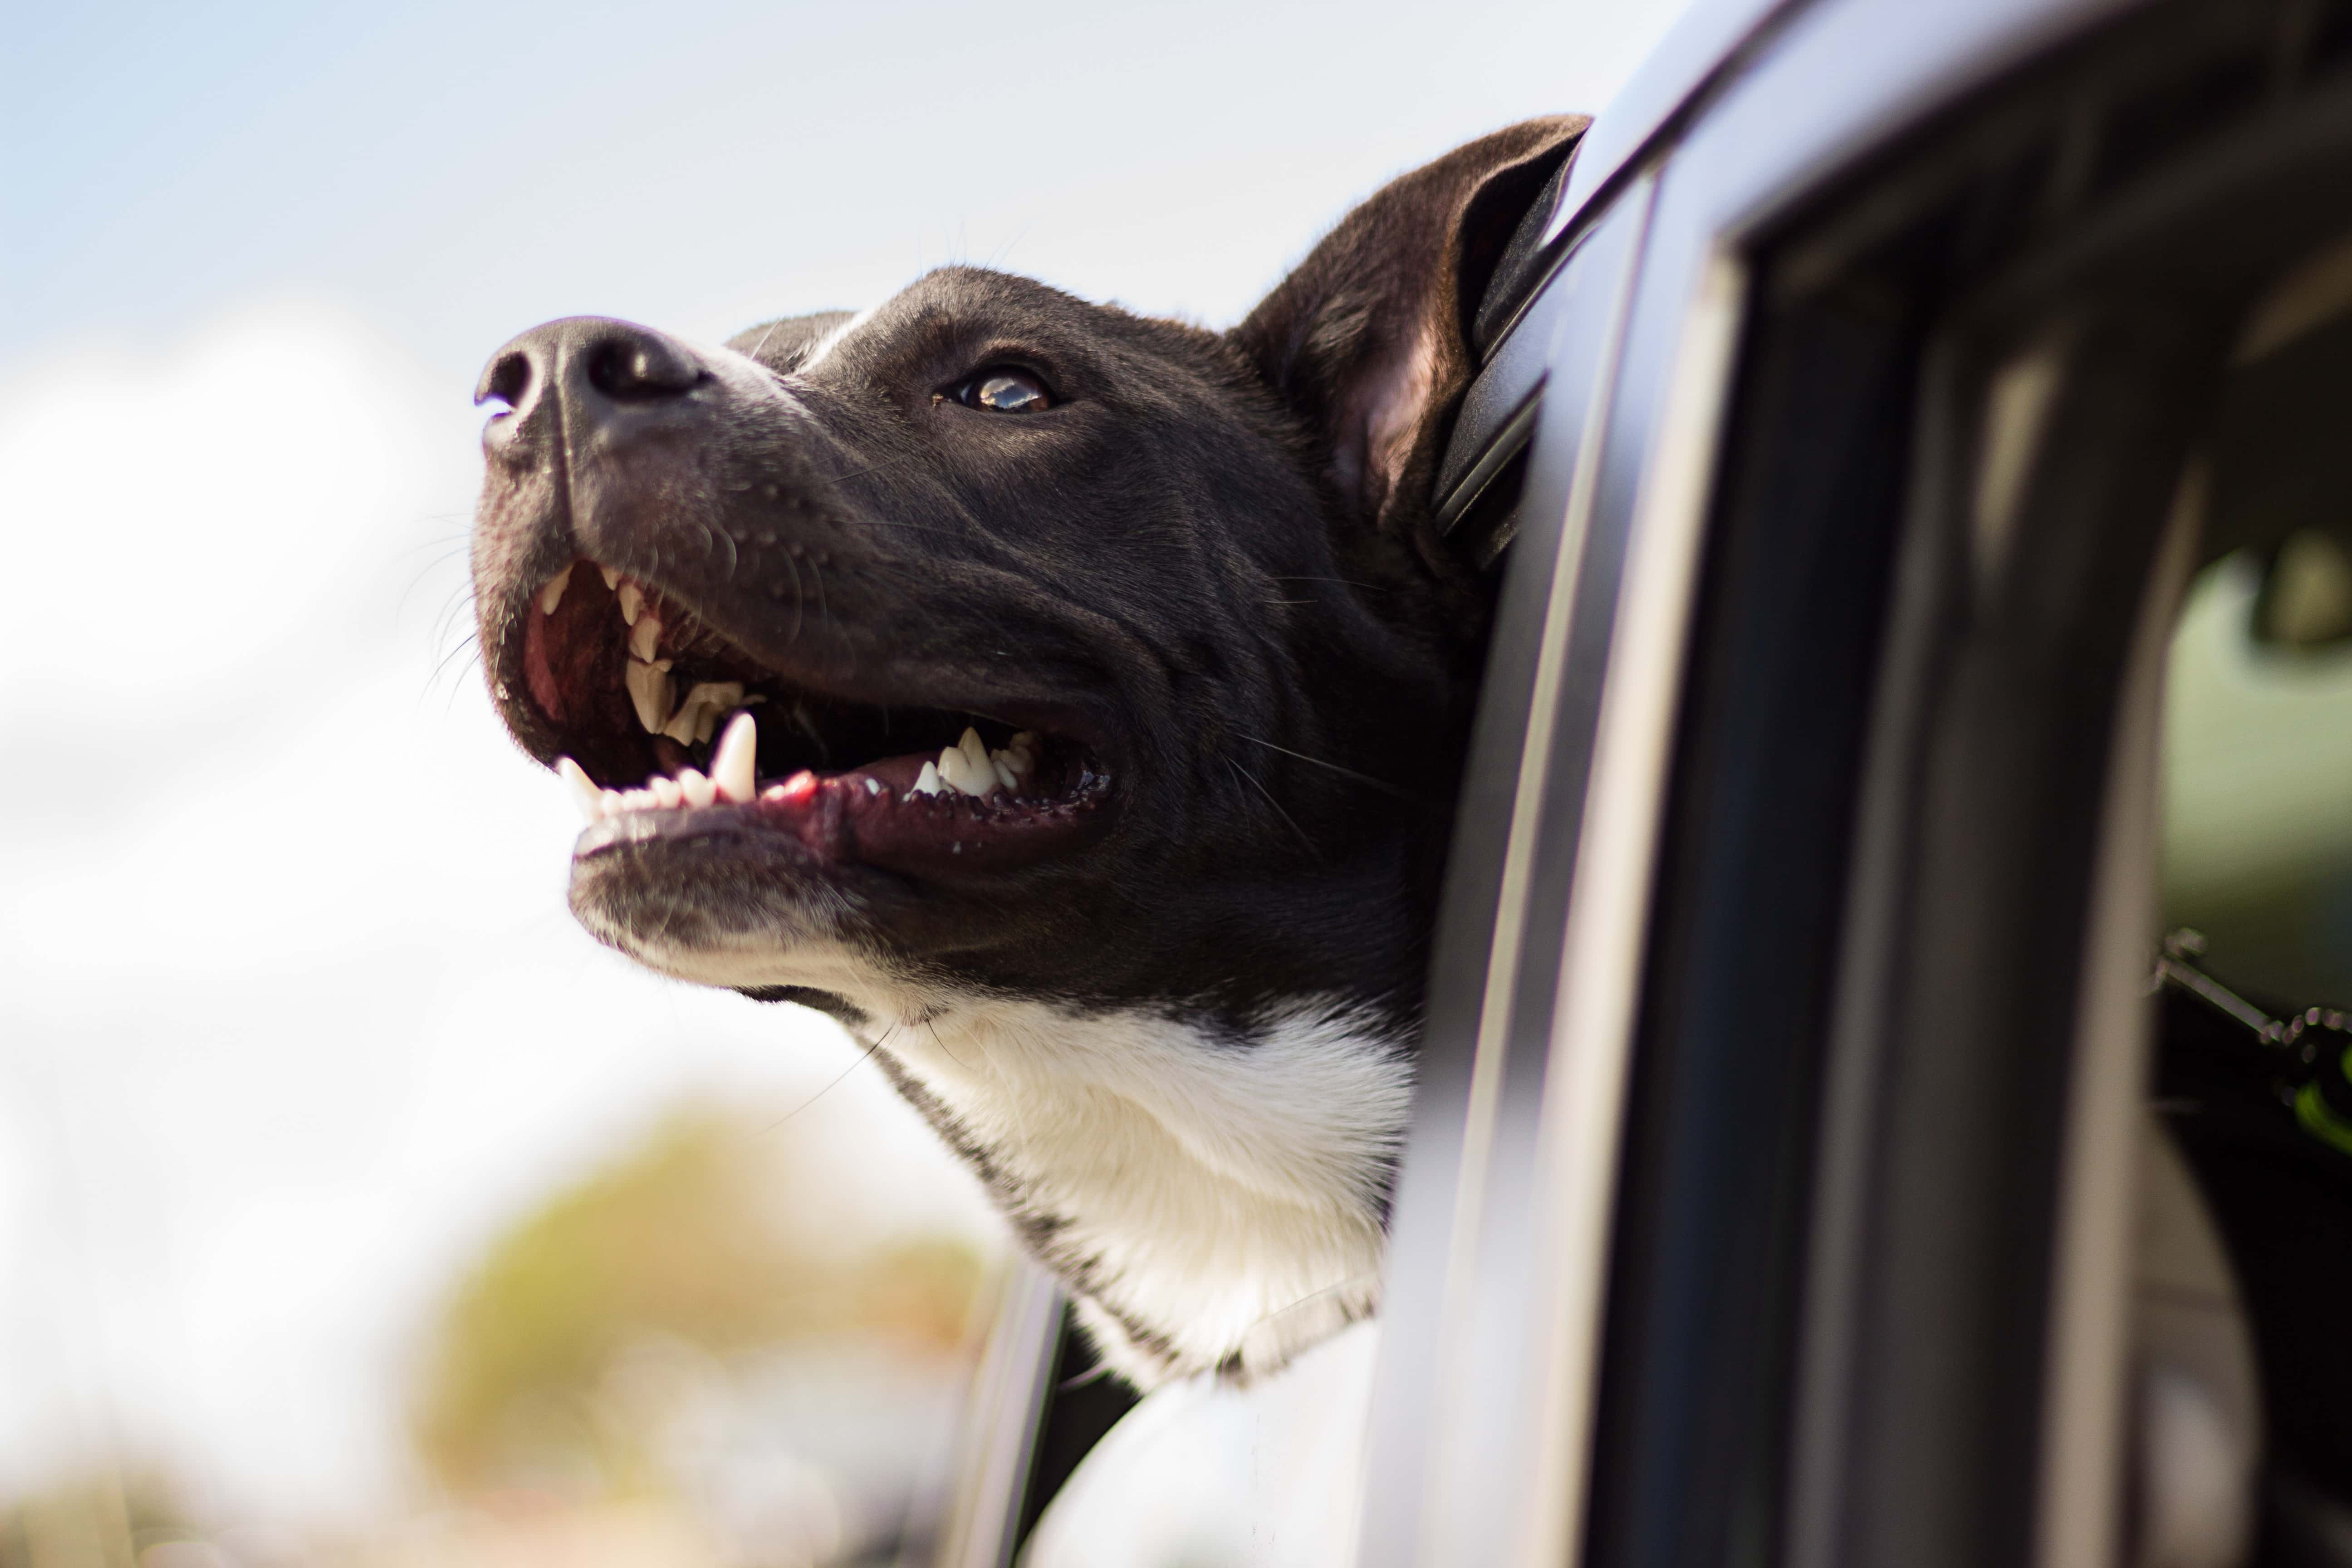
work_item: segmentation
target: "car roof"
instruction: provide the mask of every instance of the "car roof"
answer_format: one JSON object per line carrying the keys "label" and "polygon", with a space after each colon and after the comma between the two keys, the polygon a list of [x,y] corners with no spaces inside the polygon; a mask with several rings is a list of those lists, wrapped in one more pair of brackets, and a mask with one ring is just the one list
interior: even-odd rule
{"label": "car roof", "polygon": [[[1787,30],[1802,24],[1806,14],[1853,9],[1805,0],[1695,0],[1599,115],[1583,140],[1543,239],[1548,245],[1642,161],[1643,154],[1702,112]],[[1915,0],[1918,25],[1912,59],[1857,61],[1864,72],[1895,79],[1854,83],[1858,101],[1895,96],[1893,104],[1826,106],[1829,120],[1843,122],[1843,134],[1830,138],[1844,154],[1916,121],[2009,68],[2096,22],[2146,5],[2148,0]]]}

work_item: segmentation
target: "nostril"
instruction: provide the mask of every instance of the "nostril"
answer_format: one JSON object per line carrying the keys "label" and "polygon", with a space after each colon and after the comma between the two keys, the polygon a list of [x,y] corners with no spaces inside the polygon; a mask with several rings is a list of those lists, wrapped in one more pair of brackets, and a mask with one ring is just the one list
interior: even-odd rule
{"label": "nostril", "polygon": [[646,401],[675,396],[691,389],[701,378],[700,367],[659,338],[631,336],[608,339],[588,350],[584,370],[590,386],[616,402]]}
{"label": "nostril", "polygon": [[516,351],[510,351],[497,357],[486,370],[476,389],[474,402],[478,405],[494,399],[503,402],[511,409],[520,406],[530,390],[533,376],[533,368],[528,354]]}

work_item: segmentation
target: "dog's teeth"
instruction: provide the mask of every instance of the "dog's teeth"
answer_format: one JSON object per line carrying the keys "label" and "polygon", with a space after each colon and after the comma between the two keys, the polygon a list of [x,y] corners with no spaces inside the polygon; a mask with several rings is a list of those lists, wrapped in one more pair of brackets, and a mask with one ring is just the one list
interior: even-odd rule
{"label": "dog's teeth", "polygon": [[648,779],[647,785],[659,805],[666,809],[680,807],[685,799],[684,789],[677,780],[663,775],[654,775]]}
{"label": "dog's teeth", "polygon": [[698,771],[689,768],[682,771],[677,776],[677,782],[687,804],[698,807],[711,806],[718,800],[718,788],[712,780]]}
{"label": "dog's teeth", "polygon": [[625,809],[623,793],[608,789],[601,792],[600,800],[600,811],[603,816],[609,816],[616,814]]}
{"label": "dog's teeth", "polygon": [[649,733],[661,733],[672,716],[674,700],[674,682],[667,668],[667,660],[653,665],[632,658],[625,662],[625,682],[642,727]]}
{"label": "dog's teeth", "polygon": [[656,809],[661,804],[657,794],[650,787],[625,792],[623,798],[628,809],[634,811]]}
{"label": "dog's teeth", "polygon": [[618,569],[599,563],[599,570],[608,591],[615,590],[620,582],[622,574]]}
{"label": "dog's teeth", "polygon": [[731,802],[748,802],[754,798],[756,788],[757,725],[751,714],[743,711],[731,720],[714,753],[711,764],[711,777],[719,793]]}
{"label": "dog's teeth", "polygon": [[865,789],[869,796],[879,796],[884,791],[885,787],[878,779],[868,776],[863,780]]}
{"label": "dog's teeth", "polygon": [[631,627],[628,636],[628,646],[633,656],[648,662],[654,659],[663,626],[658,617],[649,612],[640,616]]}
{"label": "dog's teeth", "polygon": [[944,748],[937,760],[937,773],[946,784],[966,796],[984,796],[996,784],[992,770],[973,763],[968,752],[958,746]]}
{"label": "dog's teeth", "polygon": [[639,619],[644,606],[643,591],[633,582],[623,582],[616,590],[620,608],[626,625],[634,628]]}
{"label": "dog's teeth", "polygon": [[909,795],[938,795],[943,794],[946,786],[942,784],[939,768],[928,760],[923,765],[917,780],[909,788]]}
{"label": "dog's teeth", "polygon": [[572,790],[576,800],[587,821],[593,825],[604,816],[603,792],[578,763],[567,756],[557,758],[555,771]]}
{"label": "dog's teeth", "polygon": [[710,741],[719,717],[743,704],[743,688],[740,682],[703,682],[696,684],[688,693],[660,732],[686,745]]}
{"label": "dog's teeth", "polygon": [[537,606],[541,616],[551,616],[557,608],[568,585],[572,569],[568,566],[545,584],[537,595]]}
{"label": "dog's teeth", "polygon": [[1011,764],[1008,752],[999,752],[992,754],[990,763],[996,776],[1007,792],[1017,792],[1019,785],[1019,777]]}
{"label": "dog's teeth", "polygon": [[1004,780],[993,764],[990,752],[974,729],[969,725],[959,741],[959,748],[971,765],[968,776],[977,787],[966,786],[967,792],[983,795],[990,794],[1002,783],[1008,789],[1013,787],[1011,780]]}

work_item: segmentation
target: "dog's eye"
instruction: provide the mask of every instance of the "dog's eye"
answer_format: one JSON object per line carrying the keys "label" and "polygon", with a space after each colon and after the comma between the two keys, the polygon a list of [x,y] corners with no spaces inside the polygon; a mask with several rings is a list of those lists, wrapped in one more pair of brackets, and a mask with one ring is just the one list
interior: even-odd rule
{"label": "dog's eye", "polygon": [[981,372],[963,384],[957,400],[973,408],[1007,413],[1034,413],[1055,406],[1055,399],[1041,380],[1029,372],[1009,367],[996,367]]}

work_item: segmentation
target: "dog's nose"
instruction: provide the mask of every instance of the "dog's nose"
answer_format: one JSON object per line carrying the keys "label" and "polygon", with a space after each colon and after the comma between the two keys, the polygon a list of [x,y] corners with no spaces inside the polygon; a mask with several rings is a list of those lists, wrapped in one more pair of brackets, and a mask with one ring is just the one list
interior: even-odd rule
{"label": "dog's nose", "polygon": [[624,426],[635,416],[675,402],[701,383],[707,372],[689,348],[658,332],[617,320],[584,317],[551,321],[518,336],[492,355],[478,382],[474,402],[503,401],[509,412],[492,420],[482,436],[486,450],[493,457],[517,455],[541,426],[563,416],[598,426]]}

